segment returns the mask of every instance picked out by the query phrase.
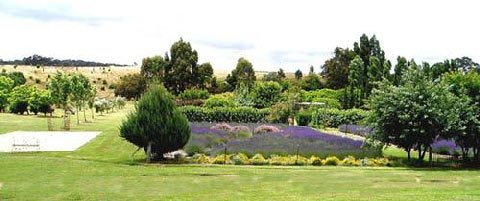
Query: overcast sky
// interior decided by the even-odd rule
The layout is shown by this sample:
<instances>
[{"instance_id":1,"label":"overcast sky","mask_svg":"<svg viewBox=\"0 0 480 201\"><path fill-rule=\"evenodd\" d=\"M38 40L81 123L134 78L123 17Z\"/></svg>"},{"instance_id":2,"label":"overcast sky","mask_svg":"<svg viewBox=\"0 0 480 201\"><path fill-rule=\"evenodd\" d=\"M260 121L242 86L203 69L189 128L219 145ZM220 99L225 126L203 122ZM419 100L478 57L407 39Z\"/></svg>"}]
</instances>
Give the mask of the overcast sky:
<instances>
[{"instance_id":1,"label":"overcast sky","mask_svg":"<svg viewBox=\"0 0 480 201\"><path fill-rule=\"evenodd\" d=\"M434 0L394 0L362 1L358 0L312 1L293 0L289 1L225 1L192 0L146 1L137 0L125 1L78 0L0 0L0 59L7 60L18 59L35 54L62 59L78 59L127 64L140 63L143 57L164 54L180 37L189 42L199 53L199 62L211 62L215 70L225 72L233 69L239 57L244 57L252 62L256 70L276 70L281 67L290 72L300 69L306 72L312 64L318 72L324 61L331 56L335 47L352 47L363 32L369 35L376 34L389 59L394 60L400 55L422 61L434 62L449 58L468 56L478 62L480 61L480 39L479 16L480 2L473 0L452 0L448 1Z\"/></svg>"}]
</instances>

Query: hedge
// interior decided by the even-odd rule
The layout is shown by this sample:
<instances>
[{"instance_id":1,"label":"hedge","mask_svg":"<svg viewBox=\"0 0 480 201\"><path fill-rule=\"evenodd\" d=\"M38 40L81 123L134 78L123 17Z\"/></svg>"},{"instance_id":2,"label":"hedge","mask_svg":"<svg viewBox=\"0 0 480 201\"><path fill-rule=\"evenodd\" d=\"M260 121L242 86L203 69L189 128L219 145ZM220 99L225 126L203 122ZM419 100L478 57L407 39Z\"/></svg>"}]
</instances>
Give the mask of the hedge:
<instances>
[{"instance_id":1,"label":"hedge","mask_svg":"<svg viewBox=\"0 0 480 201\"><path fill-rule=\"evenodd\" d=\"M346 124L361 124L365 120L368 115L368 111L363 110L359 109L350 109L346 110L332 109L320 109L316 112L314 112L312 120L314 124L318 122L320 124L326 127L338 127L339 125Z\"/></svg>"},{"instance_id":2,"label":"hedge","mask_svg":"<svg viewBox=\"0 0 480 201\"><path fill-rule=\"evenodd\" d=\"M186 115L189 121L194 122L228 122L251 123L264 122L266 117L270 112L270 108L264 109L257 109L249 107L223 107L207 108L195 106L183 106L178 109Z\"/></svg>"}]
</instances>

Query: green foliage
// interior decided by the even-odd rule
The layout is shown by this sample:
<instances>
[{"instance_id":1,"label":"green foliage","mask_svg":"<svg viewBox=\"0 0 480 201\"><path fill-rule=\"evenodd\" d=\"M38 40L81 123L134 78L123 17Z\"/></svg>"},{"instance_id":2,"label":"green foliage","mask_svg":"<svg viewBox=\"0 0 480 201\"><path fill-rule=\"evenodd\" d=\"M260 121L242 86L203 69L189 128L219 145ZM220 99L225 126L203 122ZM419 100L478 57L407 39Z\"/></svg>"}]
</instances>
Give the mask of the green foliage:
<instances>
[{"instance_id":1,"label":"green foliage","mask_svg":"<svg viewBox=\"0 0 480 201\"><path fill-rule=\"evenodd\" d=\"M68 104L70 93L71 95L71 82L68 76L62 73L58 72L49 80L48 87L48 88L51 92L53 104L57 104L62 106L62 108L66 108Z\"/></svg>"},{"instance_id":2,"label":"green foliage","mask_svg":"<svg viewBox=\"0 0 480 201\"><path fill-rule=\"evenodd\" d=\"M298 80L302 79L303 75L302 71L299 69L296 71L295 72L295 79Z\"/></svg>"},{"instance_id":3,"label":"green foliage","mask_svg":"<svg viewBox=\"0 0 480 201\"><path fill-rule=\"evenodd\" d=\"M146 79L145 81L144 77L139 74L130 74L121 77L114 92L115 96L120 96L124 97L128 99L138 99L143 93L146 90L147 86Z\"/></svg>"},{"instance_id":4,"label":"green foliage","mask_svg":"<svg viewBox=\"0 0 480 201\"><path fill-rule=\"evenodd\" d=\"M458 127L460 120L458 110L462 107L461 104L465 102L447 91L446 87L432 82L420 69L413 69L408 71L404 77L404 85L399 87L384 85L378 90L372 98L370 104L372 111L369 120L373 127L373 138L382 142L389 144L394 144L404 149L408 152L414 148L419 152L419 160L423 160L425 154L425 150L429 149L434 140L438 137L449 138L452 131L463 126Z\"/></svg>"},{"instance_id":5,"label":"green foliage","mask_svg":"<svg viewBox=\"0 0 480 201\"><path fill-rule=\"evenodd\" d=\"M37 89L32 86L25 85L22 85L15 87L12 91L8 99L8 101L10 104L10 112L17 114L24 114L26 111L28 115L28 111L29 101L32 94Z\"/></svg>"},{"instance_id":6,"label":"green foliage","mask_svg":"<svg viewBox=\"0 0 480 201\"><path fill-rule=\"evenodd\" d=\"M268 163L268 162L264 157L262 154L256 154L250 159L250 163L254 165L264 165Z\"/></svg>"},{"instance_id":7,"label":"green foliage","mask_svg":"<svg viewBox=\"0 0 480 201\"><path fill-rule=\"evenodd\" d=\"M13 80L14 82L13 87L19 86L24 84L26 83L26 79L23 73L21 72L12 72L10 73L1 73L0 76L6 76Z\"/></svg>"},{"instance_id":8,"label":"green foliage","mask_svg":"<svg viewBox=\"0 0 480 201\"><path fill-rule=\"evenodd\" d=\"M30 111L34 113L35 115L39 112L44 114L45 115L53 111L51 106L52 102L52 98L49 90L44 90L36 89L32 91L32 92L28 102L30 107Z\"/></svg>"},{"instance_id":9,"label":"green foliage","mask_svg":"<svg viewBox=\"0 0 480 201\"><path fill-rule=\"evenodd\" d=\"M313 115L313 121L319 123L324 126L329 127L333 127L335 128L343 124L359 124L364 123L364 122L368 116L369 113L367 111L359 109L350 109L346 110L332 109L318 109Z\"/></svg>"},{"instance_id":10,"label":"green foliage","mask_svg":"<svg viewBox=\"0 0 480 201\"><path fill-rule=\"evenodd\" d=\"M179 98L182 100L191 100L204 99L208 99L210 95L208 91L207 90L193 89L188 89L179 94Z\"/></svg>"},{"instance_id":11,"label":"green foliage","mask_svg":"<svg viewBox=\"0 0 480 201\"><path fill-rule=\"evenodd\" d=\"M336 166L342 163L341 162L336 156L329 156L331 157L327 157L324 161L322 161L323 164L328 166L328 165L332 166Z\"/></svg>"},{"instance_id":12,"label":"green foliage","mask_svg":"<svg viewBox=\"0 0 480 201\"><path fill-rule=\"evenodd\" d=\"M165 74L165 70L166 70L169 64L168 63L162 56L155 56L151 57L147 57L142 60L141 70L140 74L149 80L156 79L160 80L161 82L163 79Z\"/></svg>"},{"instance_id":13,"label":"green foliage","mask_svg":"<svg viewBox=\"0 0 480 201\"><path fill-rule=\"evenodd\" d=\"M235 107L236 105L236 103L230 98L226 98L219 96L212 96L206 100L203 106L207 108L222 107Z\"/></svg>"},{"instance_id":14,"label":"green foliage","mask_svg":"<svg viewBox=\"0 0 480 201\"><path fill-rule=\"evenodd\" d=\"M254 87L252 91L252 99L255 105L255 107L260 108L264 108L272 106L274 104L279 101L282 90L282 87L276 82L268 81L270 82L257 82Z\"/></svg>"},{"instance_id":15,"label":"green foliage","mask_svg":"<svg viewBox=\"0 0 480 201\"><path fill-rule=\"evenodd\" d=\"M249 87L253 86L255 79L256 81L255 73L253 67L253 66L249 61L242 57L238 59L238 62L236 68L227 76L226 81L230 87L227 87L231 90L235 89L241 84L245 85Z\"/></svg>"},{"instance_id":16,"label":"green foliage","mask_svg":"<svg viewBox=\"0 0 480 201\"><path fill-rule=\"evenodd\" d=\"M305 110L301 109L296 115L296 118L295 116L298 125L301 126L308 126L310 123L312 119L312 113L307 110Z\"/></svg>"},{"instance_id":17,"label":"green foliage","mask_svg":"<svg viewBox=\"0 0 480 201\"><path fill-rule=\"evenodd\" d=\"M325 61L325 63L322 67L323 70L322 73L326 79L326 86L333 89L337 89L346 87L348 83L349 67L351 60L353 60L356 54L351 50L347 48L345 49L337 47L334 52L334 57L330 59Z\"/></svg>"},{"instance_id":18,"label":"green foliage","mask_svg":"<svg viewBox=\"0 0 480 201\"><path fill-rule=\"evenodd\" d=\"M323 88L323 85L320 78L317 74L310 74L306 76L301 80L301 87L303 90L310 91L317 90Z\"/></svg>"},{"instance_id":19,"label":"green foliage","mask_svg":"<svg viewBox=\"0 0 480 201\"><path fill-rule=\"evenodd\" d=\"M232 108L228 107L224 107L206 108L194 106L183 106L178 109L186 115L189 121L198 122L204 122L202 121L211 122L240 122L244 123L253 122L261 122L265 121L266 116L270 113L270 109L257 109L249 107L236 107Z\"/></svg>"},{"instance_id":20,"label":"green foliage","mask_svg":"<svg viewBox=\"0 0 480 201\"><path fill-rule=\"evenodd\" d=\"M303 93L301 93L301 97L302 101L309 102L318 102L325 103L328 108L335 108L340 109L341 107L340 101L339 101L342 95L342 90L325 89L321 89L319 90L311 91L307 91Z\"/></svg>"},{"instance_id":21,"label":"green foliage","mask_svg":"<svg viewBox=\"0 0 480 201\"><path fill-rule=\"evenodd\" d=\"M127 120L123 122L120 128L120 136L125 139L146 151L147 157L147 162L151 159L163 159L163 154L180 149L188 142L191 134L187 118L175 106L173 100L173 96L169 94L163 86L159 85L155 85L150 88L138 102L136 106L135 111L127 116ZM151 149L151 153L147 152Z\"/></svg>"},{"instance_id":22,"label":"green foliage","mask_svg":"<svg viewBox=\"0 0 480 201\"><path fill-rule=\"evenodd\" d=\"M10 95L11 90L12 90L14 85L14 81L8 77L6 76L0 76L0 112L4 112L6 107L8 104L8 99Z\"/></svg>"}]
</instances>

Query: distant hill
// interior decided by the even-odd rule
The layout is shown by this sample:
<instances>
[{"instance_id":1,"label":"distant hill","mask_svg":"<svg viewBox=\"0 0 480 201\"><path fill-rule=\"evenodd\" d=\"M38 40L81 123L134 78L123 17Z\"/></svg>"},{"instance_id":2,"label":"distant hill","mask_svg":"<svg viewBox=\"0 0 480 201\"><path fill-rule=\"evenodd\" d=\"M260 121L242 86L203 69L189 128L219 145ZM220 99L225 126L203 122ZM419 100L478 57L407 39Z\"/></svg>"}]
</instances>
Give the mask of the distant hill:
<instances>
[{"instance_id":1,"label":"distant hill","mask_svg":"<svg viewBox=\"0 0 480 201\"><path fill-rule=\"evenodd\" d=\"M0 65L20 65L43 66L52 66L85 67L97 67L120 66L129 66L127 65L111 63L104 63L89 61L78 60L74 60L70 59L64 60L55 59L50 57L46 57L38 55L31 55L33 56L26 57L21 60L5 61L4 61L0 59Z\"/></svg>"}]
</instances>

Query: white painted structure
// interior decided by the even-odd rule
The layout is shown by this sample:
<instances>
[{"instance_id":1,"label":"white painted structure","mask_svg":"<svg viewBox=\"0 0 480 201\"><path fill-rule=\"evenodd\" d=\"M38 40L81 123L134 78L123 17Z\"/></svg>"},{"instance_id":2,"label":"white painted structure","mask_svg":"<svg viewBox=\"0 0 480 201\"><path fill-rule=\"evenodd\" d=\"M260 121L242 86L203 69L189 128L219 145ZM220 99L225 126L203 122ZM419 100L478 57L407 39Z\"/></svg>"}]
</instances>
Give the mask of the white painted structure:
<instances>
[{"instance_id":1,"label":"white painted structure","mask_svg":"<svg viewBox=\"0 0 480 201\"><path fill-rule=\"evenodd\" d=\"M48 151L73 151L77 149L91 140L97 136L101 132L78 132L56 131L17 131L9 133L0 135L0 152L25 152Z\"/></svg>"}]
</instances>

